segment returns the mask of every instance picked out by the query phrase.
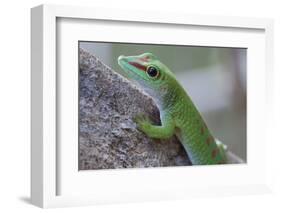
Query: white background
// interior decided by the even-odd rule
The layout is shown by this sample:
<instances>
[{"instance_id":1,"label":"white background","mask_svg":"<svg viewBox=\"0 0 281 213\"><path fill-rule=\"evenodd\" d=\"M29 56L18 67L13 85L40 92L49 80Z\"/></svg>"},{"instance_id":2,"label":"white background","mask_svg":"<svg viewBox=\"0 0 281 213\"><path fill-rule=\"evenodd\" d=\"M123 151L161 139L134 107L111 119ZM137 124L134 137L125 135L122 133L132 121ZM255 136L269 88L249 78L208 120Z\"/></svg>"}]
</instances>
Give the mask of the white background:
<instances>
[{"instance_id":1,"label":"white background","mask_svg":"<svg viewBox=\"0 0 281 213\"><path fill-rule=\"evenodd\" d=\"M29 155L30 143L30 111L30 41L30 13L29 8L42 3L77 4L72 0L42 1L30 0L11 0L1 3L0 15L1 37L1 71L0 84L1 102L0 107L1 139L0 160L1 164L0 187L0 212L36 212L41 210L29 204L30 159ZM130 0L110 0L97 1L91 0L87 1L79 0L79 6L109 6L114 8L139 9L145 10L183 12L194 14L208 14L275 18L275 83L275 121L276 134L274 138L274 153L272 153L275 162L272 166L275 176L274 194L268 195L214 198L196 198L188 200L150 203L126 204L65 209L54 209L46 211L59 212L63 211L72 212L80 211L87 212L146 212L150 211L159 212L244 212L281 212L281 169L280 165L281 155L280 123L281 95L280 91L281 87L281 64L280 60L281 52L281 15L278 0L274 1L269 0L257 1L236 0L226 1L222 0L204 1L199 0L190 2L186 0L181 1L177 0L169 1L157 1L143 0L134 2Z\"/></svg>"}]
</instances>

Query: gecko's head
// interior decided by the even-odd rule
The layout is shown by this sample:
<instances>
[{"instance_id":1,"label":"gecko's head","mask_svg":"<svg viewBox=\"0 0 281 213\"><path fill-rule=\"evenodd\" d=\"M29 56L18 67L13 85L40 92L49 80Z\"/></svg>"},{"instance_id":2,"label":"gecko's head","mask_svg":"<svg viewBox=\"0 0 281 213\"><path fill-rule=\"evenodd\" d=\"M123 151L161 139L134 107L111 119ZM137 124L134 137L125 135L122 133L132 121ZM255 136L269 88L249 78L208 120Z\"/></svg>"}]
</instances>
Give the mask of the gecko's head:
<instances>
[{"instance_id":1,"label":"gecko's head","mask_svg":"<svg viewBox=\"0 0 281 213\"><path fill-rule=\"evenodd\" d=\"M143 88L150 93L152 90L155 95L155 91L162 91L169 86L169 81L175 80L173 73L171 73L167 67L157 59L157 57L150 53L146 53L136 56L125 56L121 55L118 59L118 63L129 78L140 83Z\"/></svg>"}]
</instances>

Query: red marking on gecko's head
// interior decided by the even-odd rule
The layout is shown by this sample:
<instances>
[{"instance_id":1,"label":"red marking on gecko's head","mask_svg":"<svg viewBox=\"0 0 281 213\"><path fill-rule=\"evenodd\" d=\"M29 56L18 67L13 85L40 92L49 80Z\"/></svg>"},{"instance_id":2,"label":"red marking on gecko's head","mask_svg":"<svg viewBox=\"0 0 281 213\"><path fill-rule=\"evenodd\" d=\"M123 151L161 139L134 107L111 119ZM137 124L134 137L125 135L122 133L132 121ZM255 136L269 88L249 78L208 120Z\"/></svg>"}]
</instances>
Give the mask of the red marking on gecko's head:
<instances>
[{"instance_id":1,"label":"red marking on gecko's head","mask_svg":"<svg viewBox=\"0 0 281 213\"><path fill-rule=\"evenodd\" d=\"M139 63L135 62L128 62L129 64L143 71L146 71L146 66L143 65Z\"/></svg>"},{"instance_id":2,"label":"red marking on gecko's head","mask_svg":"<svg viewBox=\"0 0 281 213\"><path fill-rule=\"evenodd\" d=\"M138 59L143 62L148 62L150 58L149 56L145 56Z\"/></svg>"}]
</instances>

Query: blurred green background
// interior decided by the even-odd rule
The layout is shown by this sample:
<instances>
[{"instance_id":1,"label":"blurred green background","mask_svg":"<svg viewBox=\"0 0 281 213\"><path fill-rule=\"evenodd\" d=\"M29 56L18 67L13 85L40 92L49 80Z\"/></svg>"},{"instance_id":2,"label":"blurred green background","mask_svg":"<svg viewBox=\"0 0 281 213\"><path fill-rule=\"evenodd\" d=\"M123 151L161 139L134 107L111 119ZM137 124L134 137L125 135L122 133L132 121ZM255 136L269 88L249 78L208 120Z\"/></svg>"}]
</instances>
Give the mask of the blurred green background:
<instances>
[{"instance_id":1,"label":"blurred green background","mask_svg":"<svg viewBox=\"0 0 281 213\"><path fill-rule=\"evenodd\" d=\"M183 86L198 108L207 124L214 136L226 144L231 151L246 161L246 102L246 71L247 49L243 48L232 48L187 46L159 45L117 43L83 42L79 41L79 46L85 50L96 56L104 63L118 72L122 69L117 65L117 59L119 55L138 55L146 52L150 52L154 54L166 65L174 72L178 80Z\"/></svg>"}]
</instances>

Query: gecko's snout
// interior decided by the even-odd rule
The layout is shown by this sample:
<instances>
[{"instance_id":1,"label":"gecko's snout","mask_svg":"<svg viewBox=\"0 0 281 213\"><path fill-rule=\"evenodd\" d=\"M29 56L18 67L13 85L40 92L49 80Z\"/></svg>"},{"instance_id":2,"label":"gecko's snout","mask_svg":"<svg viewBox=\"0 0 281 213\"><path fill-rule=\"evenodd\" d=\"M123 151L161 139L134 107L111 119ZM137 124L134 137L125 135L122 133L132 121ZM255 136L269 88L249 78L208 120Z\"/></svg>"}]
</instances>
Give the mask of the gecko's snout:
<instances>
[{"instance_id":1,"label":"gecko's snout","mask_svg":"<svg viewBox=\"0 0 281 213\"><path fill-rule=\"evenodd\" d=\"M132 59L130 58L132 57L121 55L117 58L119 59L117 60L119 65L124 68L124 66L125 66L131 62L128 62Z\"/></svg>"},{"instance_id":2,"label":"gecko's snout","mask_svg":"<svg viewBox=\"0 0 281 213\"><path fill-rule=\"evenodd\" d=\"M122 67L122 62L124 58L124 56L122 55L120 55L117 60L118 64L118 65Z\"/></svg>"},{"instance_id":3,"label":"gecko's snout","mask_svg":"<svg viewBox=\"0 0 281 213\"><path fill-rule=\"evenodd\" d=\"M120 61L124 59L126 57L123 55L121 55L118 57L118 61Z\"/></svg>"},{"instance_id":4,"label":"gecko's snout","mask_svg":"<svg viewBox=\"0 0 281 213\"><path fill-rule=\"evenodd\" d=\"M124 63L126 57L124 55L120 55L118 58L118 60L117 60L119 65L122 66L122 61Z\"/></svg>"}]
</instances>

